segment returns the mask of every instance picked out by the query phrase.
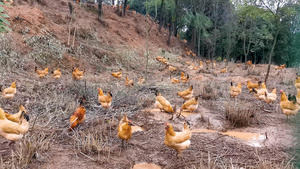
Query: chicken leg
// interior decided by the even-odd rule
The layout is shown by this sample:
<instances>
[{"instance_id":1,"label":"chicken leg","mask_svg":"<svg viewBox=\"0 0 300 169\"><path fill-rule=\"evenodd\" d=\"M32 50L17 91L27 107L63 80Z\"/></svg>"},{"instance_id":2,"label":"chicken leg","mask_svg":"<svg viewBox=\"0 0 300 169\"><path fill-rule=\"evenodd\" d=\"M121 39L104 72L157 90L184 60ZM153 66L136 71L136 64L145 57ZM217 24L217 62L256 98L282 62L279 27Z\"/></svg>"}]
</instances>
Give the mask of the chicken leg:
<instances>
[{"instance_id":1,"label":"chicken leg","mask_svg":"<svg viewBox=\"0 0 300 169\"><path fill-rule=\"evenodd\" d=\"M124 140L122 140L122 149L124 149Z\"/></svg>"},{"instance_id":2,"label":"chicken leg","mask_svg":"<svg viewBox=\"0 0 300 169\"><path fill-rule=\"evenodd\" d=\"M172 115L170 119L168 120L174 120L173 116L174 118L174 114L172 112Z\"/></svg>"}]
</instances>

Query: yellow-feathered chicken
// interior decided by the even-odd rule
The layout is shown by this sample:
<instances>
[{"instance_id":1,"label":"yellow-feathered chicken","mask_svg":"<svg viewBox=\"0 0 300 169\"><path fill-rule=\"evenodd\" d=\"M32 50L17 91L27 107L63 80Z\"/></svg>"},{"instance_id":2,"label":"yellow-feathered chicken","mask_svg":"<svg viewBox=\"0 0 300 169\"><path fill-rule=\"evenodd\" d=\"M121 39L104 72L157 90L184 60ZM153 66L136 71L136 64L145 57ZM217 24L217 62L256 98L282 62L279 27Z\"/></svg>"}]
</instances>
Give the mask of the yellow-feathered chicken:
<instances>
[{"instance_id":1,"label":"yellow-feathered chicken","mask_svg":"<svg viewBox=\"0 0 300 169\"><path fill-rule=\"evenodd\" d=\"M282 65L277 66L276 65L275 70L283 70L286 66L286 64L284 64Z\"/></svg>"},{"instance_id":2,"label":"yellow-feathered chicken","mask_svg":"<svg viewBox=\"0 0 300 169\"><path fill-rule=\"evenodd\" d=\"M119 79L122 77L122 69L120 69L119 72L115 72L111 73L112 76Z\"/></svg>"},{"instance_id":3,"label":"yellow-feathered chicken","mask_svg":"<svg viewBox=\"0 0 300 169\"><path fill-rule=\"evenodd\" d=\"M185 62L188 66L191 65L191 62Z\"/></svg>"},{"instance_id":4,"label":"yellow-feathered chicken","mask_svg":"<svg viewBox=\"0 0 300 169\"><path fill-rule=\"evenodd\" d=\"M197 96L195 97L190 99L185 102L180 109L180 112L177 117L180 117L182 111L189 111L191 113L197 110L198 106L199 98L201 96Z\"/></svg>"},{"instance_id":5,"label":"yellow-feathered chicken","mask_svg":"<svg viewBox=\"0 0 300 169\"><path fill-rule=\"evenodd\" d=\"M282 90L280 90L281 95L280 106L283 113L287 116L287 120L288 120L288 116L291 115L296 115L299 109L299 105L297 104L297 100L295 96L293 96L289 95L289 100L287 97L284 91Z\"/></svg>"},{"instance_id":6,"label":"yellow-feathered chicken","mask_svg":"<svg viewBox=\"0 0 300 169\"><path fill-rule=\"evenodd\" d=\"M125 115L121 120L118 127L118 138L122 139L122 146L124 149L124 141L126 141L128 143L132 135L132 130L131 126L133 126L133 123L132 125L131 120L128 120L127 115L126 117L126 113Z\"/></svg>"},{"instance_id":7,"label":"yellow-feathered chicken","mask_svg":"<svg viewBox=\"0 0 300 169\"><path fill-rule=\"evenodd\" d=\"M203 61L200 61L200 64L199 69L202 70L203 68Z\"/></svg>"},{"instance_id":8,"label":"yellow-feathered chicken","mask_svg":"<svg viewBox=\"0 0 300 169\"><path fill-rule=\"evenodd\" d=\"M193 62L192 64L187 67L192 70L193 70L194 66Z\"/></svg>"},{"instance_id":9,"label":"yellow-feathered chicken","mask_svg":"<svg viewBox=\"0 0 300 169\"><path fill-rule=\"evenodd\" d=\"M178 95L185 100L186 100L190 99L193 95L193 86L190 86L190 88L183 91L177 93L177 95Z\"/></svg>"},{"instance_id":10,"label":"yellow-feathered chicken","mask_svg":"<svg viewBox=\"0 0 300 169\"><path fill-rule=\"evenodd\" d=\"M38 74L39 78L44 78L47 74L48 76L48 70L50 67L45 68L44 70L39 70L36 66L35 68L35 72Z\"/></svg>"},{"instance_id":11,"label":"yellow-feathered chicken","mask_svg":"<svg viewBox=\"0 0 300 169\"><path fill-rule=\"evenodd\" d=\"M19 123L14 122L9 120L6 118L4 110L1 107L0 110L0 135L7 139L11 141L10 145L14 143L16 141L22 138L24 133L25 134L28 131L29 127L29 122L28 124L29 118L29 117L23 110L22 113L21 112Z\"/></svg>"},{"instance_id":12,"label":"yellow-feathered chicken","mask_svg":"<svg viewBox=\"0 0 300 169\"><path fill-rule=\"evenodd\" d=\"M155 94L156 96L156 101L155 103L156 107L160 109L160 111L164 111L168 113L172 114L172 115L171 119L173 119L174 114L176 111L176 104L174 108L174 110L172 107L169 101L167 101L157 90Z\"/></svg>"},{"instance_id":13,"label":"yellow-feathered chicken","mask_svg":"<svg viewBox=\"0 0 300 169\"><path fill-rule=\"evenodd\" d=\"M107 95L104 95L103 91L101 90L103 89L97 88L98 92L98 100L101 104L104 109L105 107L105 109L110 107L111 105L112 99L112 95L109 90L107 93Z\"/></svg>"},{"instance_id":14,"label":"yellow-feathered chicken","mask_svg":"<svg viewBox=\"0 0 300 169\"><path fill-rule=\"evenodd\" d=\"M161 62L164 58L165 57L157 56L156 59L157 61Z\"/></svg>"},{"instance_id":15,"label":"yellow-feathered chicken","mask_svg":"<svg viewBox=\"0 0 300 169\"><path fill-rule=\"evenodd\" d=\"M187 83L189 79L189 77L188 73L186 77L182 71L181 76L181 80L183 83Z\"/></svg>"},{"instance_id":16,"label":"yellow-feathered chicken","mask_svg":"<svg viewBox=\"0 0 300 169\"><path fill-rule=\"evenodd\" d=\"M242 89L242 84L240 83L236 86L235 87L231 81L230 91L230 95L234 98L236 98L240 93L241 95Z\"/></svg>"},{"instance_id":17,"label":"yellow-feathered chicken","mask_svg":"<svg viewBox=\"0 0 300 169\"><path fill-rule=\"evenodd\" d=\"M141 78L139 80L138 84L141 85L145 82L145 80L143 76L141 76Z\"/></svg>"},{"instance_id":18,"label":"yellow-feathered chicken","mask_svg":"<svg viewBox=\"0 0 300 169\"><path fill-rule=\"evenodd\" d=\"M199 66L196 66L192 69L194 70L198 70L199 68Z\"/></svg>"},{"instance_id":19,"label":"yellow-feathered chicken","mask_svg":"<svg viewBox=\"0 0 300 169\"><path fill-rule=\"evenodd\" d=\"M169 64L169 69L172 73L172 71L176 71L178 69L174 67L170 65Z\"/></svg>"},{"instance_id":20,"label":"yellow-feathered chicken","mask_svg":"<svg viewBox=\"0 0 300 169\"><path fill-rule=\"evenodd\" d=\"M14 114L5 113L6 118L11 121L18 123L20 122L20 118L23 112L24 113L27 115L28 115L26 110L24 106L21 105L19 109L19 112Z\"/></svg>"},{"instance_id":21,"label":"yellow-feathered chicken","mask_svg":"<svg viewBox=\"0 0 300 169\"><path fill-rule=\"evenodd\" d=\"M269 104L273 102L277 99L276 89L275 87L271 93L268 92L268 90L266 90L265 95L265 102Z\"/></svg>"},{"instance_id":22,"label":"yellow-feathered chicken","mask_svg":"<svg viewBox=\"0 0 300 169\"><path fill-rule=\"evenodd\" d=\"M227 72L227 68L223 68L220 72L221 73L226 73Z\"/></svg>"},{"instance_id":23,"label":"yellow-feathered chicken","mask_svg":"<svg viewBox=\"0 0 300 169\"><path fill-rule=\"evenodd\" d=\"M216 63L213 63L213 69L216 69Z\"/></svg>"},{"instance_id":24,"label":"yellow-feathered chicken","mask_svg":"<svg viewBox=\"0 0 300 169\"><path fill-rule=\"evenodd\" d=\"M165 145L176 150L178 154L177 153L178 157L182 157L181 156L182 151L189 147L191 143L190 139L191 139L192 134L190 129L186 122L184 124L182 132L174 132L172 125L166 122L165 127L166 132L165 137L165 142L164 140Z\"/></svg>"},{"instance_id":25,"label":"yellow-feathered chicken","mask_svg":"<svg viewBox=\"0 0 300 169\"><path fill-rule=\"evenodd\" d=\"M55 79L59 79L61 76L61 69L60 68L56 69L58 70L52 71L52 77Z\"/></svg>"},{"instance_id":26,"label":"yellow-feathered chicken","mask_svg":"<svg viewBox=\"0 0 300 169\"><path fill-rule=\"evenodd\" d=\"M80 71L77 67L76 70L74 67L72 70L72 75L73 79L77 80L81 80L83 77L84 71Z\"/></svg>"},{"instance_id":27,"label":"yellow-feathered chicken","mask_svg":"<svg viewBox=\"0 0 300 169\"><path fill-rule=\"evenodd\" d=\"M130 78L126 77L125 85L126 87L130 87L134 86L134 81L129 79Z\"/></svg>"},{"instance_id":28,"label":"yellow-feathered chicken","mask_svg":"<svg viewBox=\"0 0 300 169\"><path fill-rule=\"evenodd\" d=\"M250 59L249 62L248 60L246 64L249 66L253 65L252 64L252 61Z\"/></svg>"},{"instance_id":29,"label":"yellow-feathered chicken","mask_svg":"<svg viewBox=\"0 0 300 169\"><path fill-rule=\"evenodd\" d=\"M262 88L258 90L253 88L252 90L253 90L255 94L254 95L260 100L265 100L265 94L267 91L267 89L265 83L262 83L261 87Z\"/></svg>"},{"instance_id":30,"label":"yellow-feathered chicken","mask_svg":"<svg viewBox=\"0 0 300 169\"><path fill-rule=\"evenodd\" d=\"M260 81L257 83L252 83L251 81L247 81L247 87L249 90L249 92L253 92L253 88L257 90L258 90L262 82Z\"/></svg>"},{"instance_id":31,"label":"yellow-feathered chicken","mask_svg":"<svg viewBox=\"0 0 300 169\"><path fill-rule=\"evenodd\" d=\"M14 81L11 85L11 86L5 89L4 90L1 86L0 90L2 97L8 99L12 99L16 93L17 89L16 91L16 81Z\"/></svg>"},{"instance_id":32,"label":"yellow-feathered chicken","mask_svg":"<svg viewBox=\"0 0 300 169\"><path fill-rule=\"evenodd\" d=\"M168 63L169 57L167 61L167 59L162 59L161 62L166 65L168 65Z\"/></svg>"},{"instance_id":33,"label":"yellow-feathered chicken","mask_svg":"<svg viewBox=\"0 0 300 169\"><path fill-rule=\"evenodd\" d=\"M170 76L171 83L175 84L180 83L180 80L175 78L173 78Z\"/></svg>"}]
</instances>

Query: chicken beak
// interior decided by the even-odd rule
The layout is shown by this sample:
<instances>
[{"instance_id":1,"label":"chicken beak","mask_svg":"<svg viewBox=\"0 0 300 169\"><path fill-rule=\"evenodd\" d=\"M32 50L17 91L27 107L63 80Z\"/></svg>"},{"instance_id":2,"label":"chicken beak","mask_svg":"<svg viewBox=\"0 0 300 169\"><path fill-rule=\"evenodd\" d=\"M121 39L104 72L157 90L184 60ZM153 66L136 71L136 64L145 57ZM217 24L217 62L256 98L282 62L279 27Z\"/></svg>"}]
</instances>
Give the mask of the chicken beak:
<instances>
[{"instance_id":1,"label":"chicken beak","mask_svg":"<svg viewBox=\"0 0 300 169\"><path fill-rule=\"evenodd\" d=\"M132 122L130 120L128 123L129 126L134 126Z\"/></svg>"}]
</instances>

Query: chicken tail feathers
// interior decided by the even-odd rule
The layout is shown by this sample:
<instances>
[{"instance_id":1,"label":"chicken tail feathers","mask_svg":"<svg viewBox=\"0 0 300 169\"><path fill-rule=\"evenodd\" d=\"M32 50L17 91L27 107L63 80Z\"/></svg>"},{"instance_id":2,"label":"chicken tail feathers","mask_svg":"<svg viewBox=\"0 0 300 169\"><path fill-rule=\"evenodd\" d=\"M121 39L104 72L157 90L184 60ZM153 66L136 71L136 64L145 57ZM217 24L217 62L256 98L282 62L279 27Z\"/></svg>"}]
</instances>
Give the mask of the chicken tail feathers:
<instances>
[{"instance_id":1,"label":"chicken tail feathers","mask_svg":"<svg viewBox=\"0 0 300 169\"><path fill-rule=\"evenodd\" d=\"M186 120L185 122L187 125L189 129L191 125L189 121Z\"/></svg>"},{"instance_id":2,"label":"chicken tail feathers","mask_svg":"<svg viewBox=\"0 0 300 169\"><path fill-rule=\"evenodd\" d=\"M291 99L292 99L293 103L293 104L297 103L297 99L295 95L293 95Z\"/></svg>"},{"instance_id":3,"label":"chicken tail feathers","mask_svg":"<svg viewBox=\"0 0 300 169\"><path fill-rule=\"evenodd\" d=\"M292 95L290 94L288 94L288 100L291 101L292 101Z\"/></svg>"},{"instance_id":4,"label":"chicken tail feathers","mask_svg":"<svg viewBox=\"0 0 300 169\"><path fill-rule=\"evenodd\" d=\"M26 111L22 111L20 118L24 117L26 120L27 121L29 121L29 115L26 113L24 112Z\"/></svg>"}]
</instances>

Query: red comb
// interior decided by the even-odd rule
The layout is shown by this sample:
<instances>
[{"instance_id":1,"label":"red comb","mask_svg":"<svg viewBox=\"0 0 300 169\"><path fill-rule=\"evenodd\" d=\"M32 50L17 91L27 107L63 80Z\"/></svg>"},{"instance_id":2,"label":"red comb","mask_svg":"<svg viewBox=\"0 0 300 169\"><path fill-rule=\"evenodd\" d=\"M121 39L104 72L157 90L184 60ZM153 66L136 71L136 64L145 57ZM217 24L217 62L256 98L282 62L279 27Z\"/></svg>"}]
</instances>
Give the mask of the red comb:
<instances>
[{"instance_id":1,"label":"red comb","mask_svg":"<svg viewBox=\"0 0 300 169\"><path fill-rule=\"evenodd\" d=\"M165 124L166 125L168 125L167 121Z\"/></svg>"},{"instance_id":2,"label":"red comb","mask_svg":"<svg viewBox=\"0 0 300 169\"><path fill-rule=\"evenodd\" d=\"M132 122L130 119L129 122Z\"/></svg>"}]
</instances>

